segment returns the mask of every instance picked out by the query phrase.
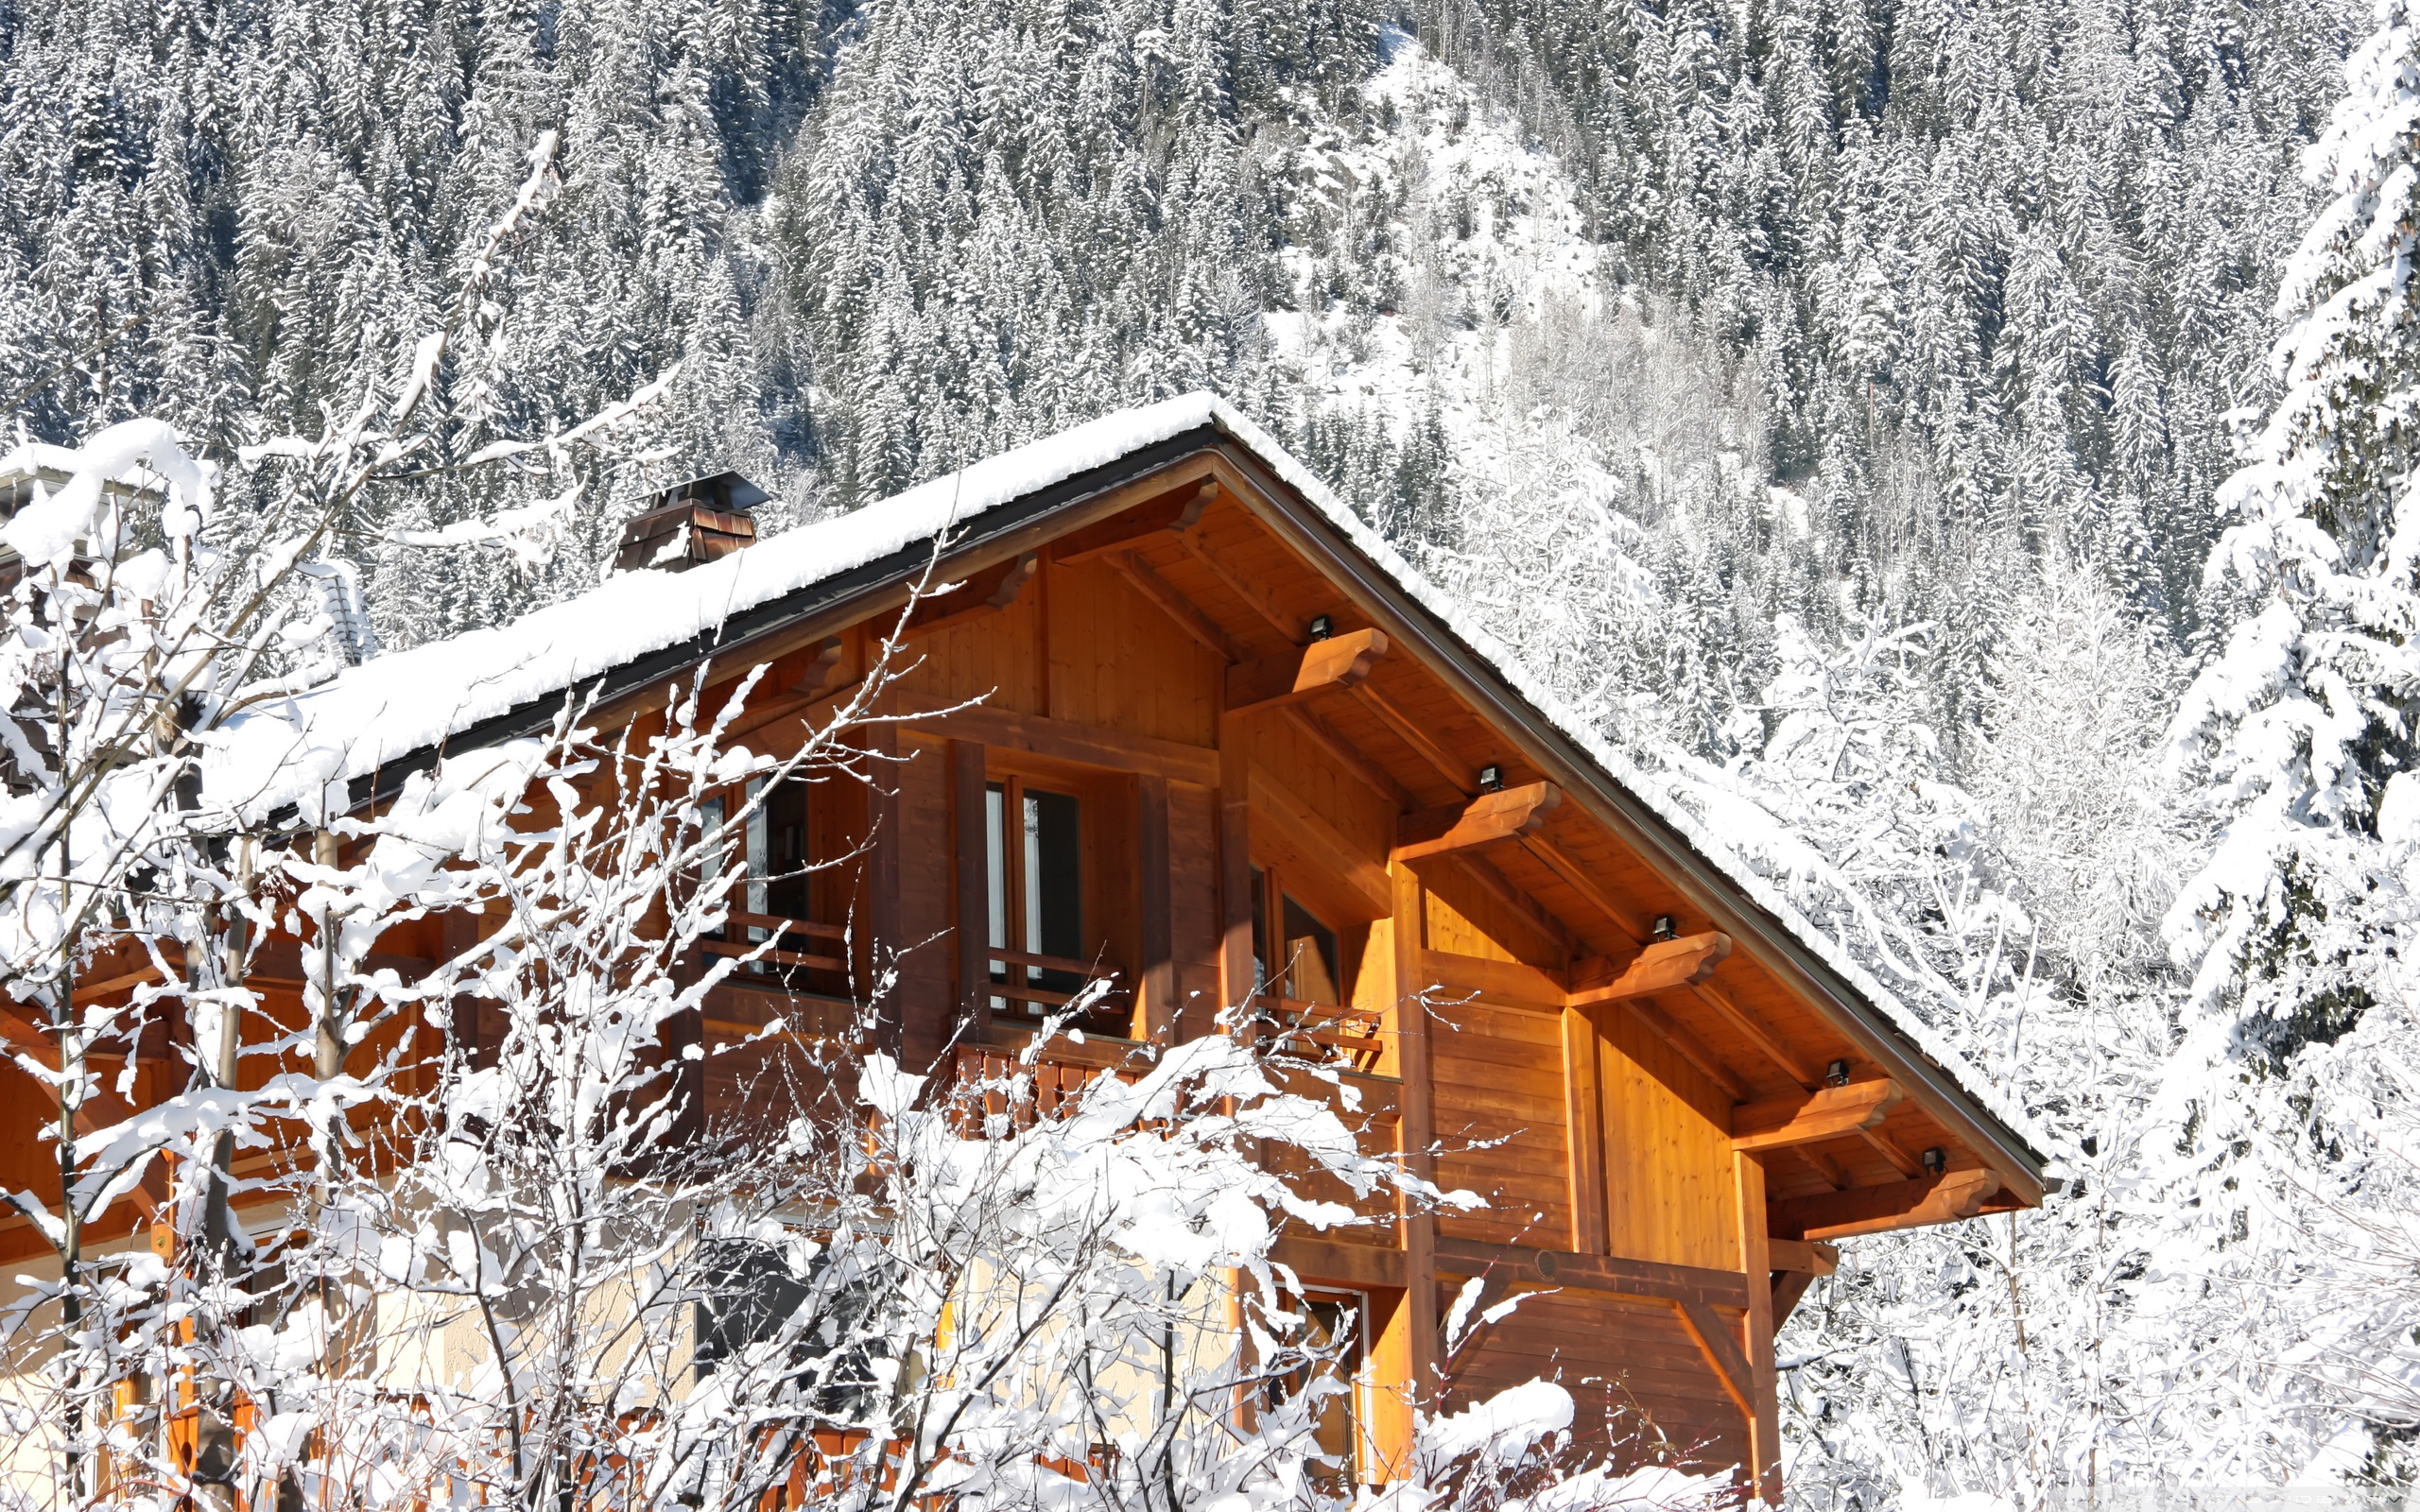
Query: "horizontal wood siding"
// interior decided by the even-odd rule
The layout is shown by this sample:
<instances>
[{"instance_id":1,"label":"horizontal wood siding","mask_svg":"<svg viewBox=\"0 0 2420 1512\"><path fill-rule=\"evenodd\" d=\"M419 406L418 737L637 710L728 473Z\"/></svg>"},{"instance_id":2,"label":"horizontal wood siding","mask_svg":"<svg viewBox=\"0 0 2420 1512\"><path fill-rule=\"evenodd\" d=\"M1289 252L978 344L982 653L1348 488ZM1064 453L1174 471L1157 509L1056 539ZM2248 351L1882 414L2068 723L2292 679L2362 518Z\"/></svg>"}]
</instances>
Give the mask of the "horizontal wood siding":
<instances>
[{"instance_id":1,"label":"horizontal wood siding","mask_svg":"<svg viewBox=\"0 0 2420 1512\"><path fill-rule=\"evenodd\" d=\"M1530 1294L1510 1315L1476 1336L1457 1363L1445 1404L1450 1410L1533 1379L1556 1380L1575 1396L1575 1438L1587 1449L1619 1448L1625 1462L1666 1462L1718 1471L1747 1461L1749 1446L1744 1418L1670 1308L1565 1289Z\"/></svg>"},{"instance_id":2,"label":"horizontal wood siding","mask_svg":"<svg viewBox=\"0 0 2420 1512\"><path fill-rule=\"evenodd\" d=\"M1438 1181L1447 1189L1467 1188L1487 1200L1489 1208L1440 1219L1441 1236L1559 1246L1569 1230L1560 1020L1555 1017L1478 1002L1453 1003L1448 995L1431 1017L1437 1136L1443 1148L1438 1161Z\"/></svg>"}]
</instances>

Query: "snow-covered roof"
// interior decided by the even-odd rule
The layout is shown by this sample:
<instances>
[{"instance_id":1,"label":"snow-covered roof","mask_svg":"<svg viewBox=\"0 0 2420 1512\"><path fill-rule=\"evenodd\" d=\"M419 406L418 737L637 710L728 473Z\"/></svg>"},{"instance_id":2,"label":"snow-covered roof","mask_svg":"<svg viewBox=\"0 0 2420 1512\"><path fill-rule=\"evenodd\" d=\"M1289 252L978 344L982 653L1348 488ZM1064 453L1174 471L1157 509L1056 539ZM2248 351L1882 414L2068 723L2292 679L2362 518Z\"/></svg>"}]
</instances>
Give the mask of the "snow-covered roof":
<instances>
[{"instance_id":1,"label":"snow-covered roof","mask_svg":"<svg viewBox=\"0 0 2420 1512\"><path fill-rule=\"evenodd\" d=\"M680 573L631 572L510 623L377 658L319 687L231 721L206 779L214 799L250 812L298 804L306 813L348 806L343 785L666 649L715 641L750 611L926 542L942 531L978 526L987 513L1189 433L1212 429L1249 451L1603 772L1686 843L1743 898L1767 914L1966 1094L2036 1155L2046 1147L2029 1119L1905 1005L1661 785L1553 695L1265 431L1220 398L1203 391L1109 416L985 460L848 514L761 541L745 550Z\"/></svg>"}]
</instances>

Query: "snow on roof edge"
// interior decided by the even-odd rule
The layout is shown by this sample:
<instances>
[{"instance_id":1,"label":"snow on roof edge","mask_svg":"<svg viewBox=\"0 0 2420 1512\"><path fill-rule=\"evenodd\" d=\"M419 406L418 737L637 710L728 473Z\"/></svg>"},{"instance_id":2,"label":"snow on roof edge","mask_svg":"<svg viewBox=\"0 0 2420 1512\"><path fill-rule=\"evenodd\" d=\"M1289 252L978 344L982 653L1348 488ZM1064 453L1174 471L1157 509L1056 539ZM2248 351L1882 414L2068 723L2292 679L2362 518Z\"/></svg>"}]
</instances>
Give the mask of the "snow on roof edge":
<instances>
[{"instance_id":1,"label":"snow on roof edge","mask_svg":"<svg viewBox=\"0 0 2420 1512\"><path fill-rule=\"evenodd\" d=\"M1653 781L1525 669L1490 633L1454 610L1448 597L1256 423L1216 396L1210 396L1213 420L1312 504L1367 557L1445 627L1559 732L1575 743L1616 784L1633 795L1707 863L1838 976L1986 1112L2000 1122L2047 1165L2049 1146L2029 1113L1991 1084L1952 1046L1830 936L1814 927L1781 892L1703 828L1693 814L1657 790Z\"/></svg>"},{"instance_id":2,"label":"snow on roof edge","mask_svg":"<svg viewBox=\"0 0 2420 1512\"><path fill-rule=\"evenodd\" d=\"M596 588L508 623L381 657L317 688L236 717L220 733L204 779L228 806L257 814L285 804L342 807L342 783L657 651L715 633L735 614L894 554L994 509L1197 428L1214 427L1252 453L1555 730L1830 971L1979 1107L2042 1159L2048 1148L2028 1114L1996 1090L1896 996L1543 684L1261 427L1216 394L1200 391L1102 418L998 455L833 519L789 531L689 571L618 573Z\"/></svg>"}]
</instances>

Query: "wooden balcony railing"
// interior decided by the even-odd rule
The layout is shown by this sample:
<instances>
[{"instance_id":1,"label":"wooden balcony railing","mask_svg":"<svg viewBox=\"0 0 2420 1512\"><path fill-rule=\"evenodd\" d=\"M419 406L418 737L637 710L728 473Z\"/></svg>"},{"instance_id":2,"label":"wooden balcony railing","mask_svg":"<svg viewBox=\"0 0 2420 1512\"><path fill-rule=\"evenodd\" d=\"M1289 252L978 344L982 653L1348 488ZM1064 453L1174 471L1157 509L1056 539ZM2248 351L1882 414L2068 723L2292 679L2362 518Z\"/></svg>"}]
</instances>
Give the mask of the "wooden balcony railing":
<instances>
[{"instance_id":1,"label":"wooden balcony railing","mask_svg":"<svg viewBox=\"0 0 2420 1512\"><path fill-rule=\"evenodd\" d=\"M735 910L728 914L728 933L761 932L752 938L709 939L699 947L708 954L743 957L758 951L767 939L777 941L775 948L764 951L756 959L769 966L843 972L849 967L846 959L838 954L785 949L777 942L786 936L797 936L803 941L845 942L848 934L844 927Z\"/></svg>"},{"instance_id":2,"label":"wooden balcony railing","mask_svg":"<svg viewBox=\"0 0 2420 1512\"><path fill-rule=\"evenodd\" d=\"M1043 1010L1063 1007L1074 1001L1080 991L1063 991L1036 985L1035 974L1046 972L1073 979L1079 988L1096 978L1113 978L1118 975L1115 967L1103 961L1093 961L996 948L988 949L987 960L994 969L986 992L993 999ZM1094 1017L1123 1019L1129 1010L1127 992L1115 988L1102 997L1095 1011Z\"/></svg>"},{"instance_id":3,"label":"wooden balcony railing","mask_svg":"<svg viewBox=\"0 0 2420 1512\"><path fill-rule=\"evenodd\" d=\"M1256 1012L1288 1040L1322 1050L1330 1063L1363 1073L1375 1070L1384 1049L1385 1015L1382 1010L1349 1005L1303 1002L1266 994L1253 1000Z\"/></svg>"}]
</instances>

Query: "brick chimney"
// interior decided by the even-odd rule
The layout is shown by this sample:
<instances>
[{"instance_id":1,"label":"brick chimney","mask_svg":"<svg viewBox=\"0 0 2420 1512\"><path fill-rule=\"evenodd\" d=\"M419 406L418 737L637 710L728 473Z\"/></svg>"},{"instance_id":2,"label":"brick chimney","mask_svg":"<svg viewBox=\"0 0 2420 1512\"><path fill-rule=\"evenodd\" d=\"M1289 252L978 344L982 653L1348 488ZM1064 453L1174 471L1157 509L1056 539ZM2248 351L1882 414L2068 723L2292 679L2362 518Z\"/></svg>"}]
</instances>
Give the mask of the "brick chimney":
<instances>
[{"instance_id":1,"label":"brick chimney","mask_svg":"<svg viewBox=\"0 0 2420 1512\"><path fill-rule=\"evenodd\" d=\"M727 472L681 483L655 495L648 510L627 521L614 562L616 572L650 568L678 571L718 558L751 544L756 536L752 509L769 496L737 472Z\"/></svg>"}]
</instances>

